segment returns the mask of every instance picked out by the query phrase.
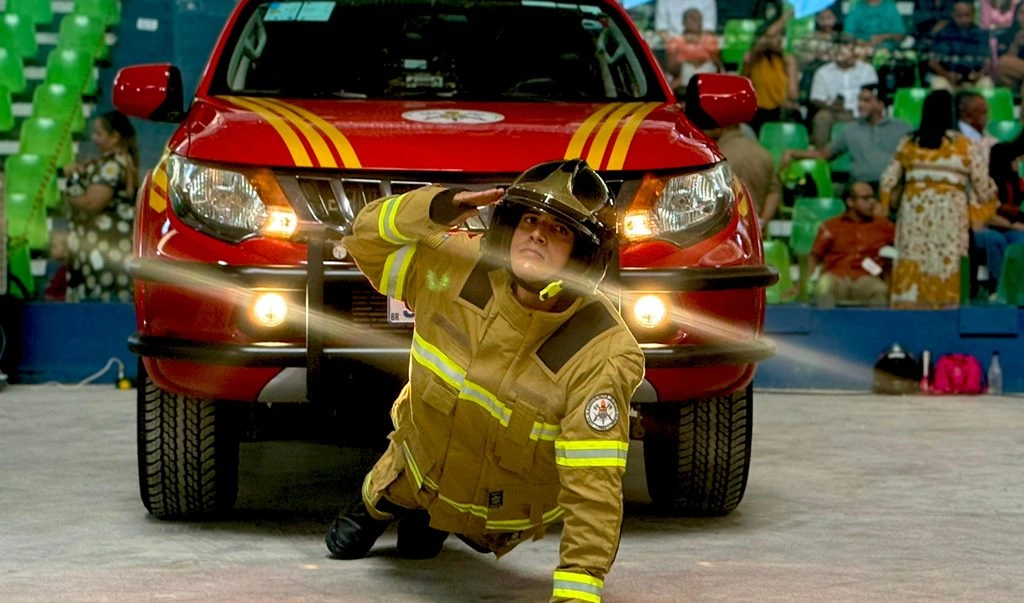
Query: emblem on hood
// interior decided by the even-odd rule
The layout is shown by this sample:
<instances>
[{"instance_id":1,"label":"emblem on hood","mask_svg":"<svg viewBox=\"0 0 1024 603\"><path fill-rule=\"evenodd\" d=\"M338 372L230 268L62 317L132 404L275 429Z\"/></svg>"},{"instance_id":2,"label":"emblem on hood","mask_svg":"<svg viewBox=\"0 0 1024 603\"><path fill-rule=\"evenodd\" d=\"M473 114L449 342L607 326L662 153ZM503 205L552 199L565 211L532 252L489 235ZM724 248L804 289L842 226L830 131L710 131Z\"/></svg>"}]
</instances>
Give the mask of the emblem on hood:
<instances>
[{"instance_id":1,"label":"emblem on hood","mask_svg":"<svg viewBox=\"0 0 1024 603\"><path fill-rule=\"evenodd\" d=\"M494 112L475 110L453 109L433 109L429 110L419 110L403 112L402 117L407 120L416 122L438 124L483 124L496 123L504 120L504 115Z\"/></svg>"}]
</instances>

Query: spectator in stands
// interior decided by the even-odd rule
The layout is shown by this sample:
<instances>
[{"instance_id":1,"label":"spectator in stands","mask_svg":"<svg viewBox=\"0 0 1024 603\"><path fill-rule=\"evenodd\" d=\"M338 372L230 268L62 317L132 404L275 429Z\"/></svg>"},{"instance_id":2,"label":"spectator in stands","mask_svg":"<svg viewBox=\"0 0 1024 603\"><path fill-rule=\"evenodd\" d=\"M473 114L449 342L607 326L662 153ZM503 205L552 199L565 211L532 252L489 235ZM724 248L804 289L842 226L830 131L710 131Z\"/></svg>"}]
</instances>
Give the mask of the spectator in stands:
<instances>
[{"instance_id":1,"label":"spectator in stands","mask_svg":"<svg viewBox=\"0 0 1024 603\"><path fill-rule=\"evenodd\" d=\"M912 34L919 38L927 37L947 22L952 12L955 0L916 0L912 16L914 30Z\"/></svg>"},{"instance_id":2,"label":"spectator in stands","mask_svg":"<svg viewBox=\"0 0 1024 603\"><path fill-rule=\"evenodd\" d=\"M798 41L792 51L802 73L808 70L813 71L822 64L832 60L834 56L834 47L840 38L837 15L831 8L827 8L815 14L815 30Z\"/></svg>"},{"instance_id":3,"label":"spectator in stands","mask_svg":"<svg viewBox=\"0 0 1024 603\"><path fill-rule=\"evenodd\" d=\"M852 44L840 44L835 47L834 59L818 68L813 77L810 92L810 101L817 110L812 119L812 142L815 148L825 148L828 144L833 125L837 122L848 122L858 116L859 94L863 86L878 83L877 73L871 65L856 58Z\"/></svg>"},{"instance_id":4,"label":"spectator in stands","mask_svg":"<svg viewBox=\"0 0 1024 603\"><path fill-rule=\"evenodd\" d=\"M1011 243L1024 243L1024 216L1021 212L1021 203L1024 198L1024 191L1019 173L1020 162L1024 149L1013 143L998 143L991 148L989 172L997 188L999 201L998 211L983 225L973 225L974 245L984 251L989 275L988 285L992 290L996 289L1000 275L1005 248Z\"/></svg>"},{"instance_id":5,"label":"spectator in stands","mask_svg":"<svg viewBox=\"0 0 1024 603\"><path fill-rule=\"evenodd\" d=\"M992 87L993 83L989 74L991 67L991 49L989 45L989 34L975 24L975 10L972 0L957 0L952 11L952 20L940 28L934 34L928 56L928 66L931 72L931 85L932 89L956 90L967 88Z\"/></svg>"},{"instance_id":6,"label":"spectator in stands","mask_svg":"<svg viewBox=\"0 0 1024 603\"><path fill-rule=\"evenodd\" d=\"M851 161L850 176L852 181L866 182L876 191L883 172L889 165L899 143L912 129L910 124L902 120L887 117L886 105L879 97L877 85L866 85L861 88L857 97L859 118L847 125L837 137L826 147L806 151L791 149L784 152L779 165L785 168L793 159L814 158L830 160L849 152Z\"/></svg>"},{"instance_id":7,"label":"spectator in stands","mask_svg":"<svg viewBox=\"0 0 1024 603\"><path fill-rule=\"evenodd\" d=\"M844 31L876 48L882 48L895 49L905 37L906 33L905 24L893 0L858 0L849 11L845 20Z\"/></svg>"},{"instance_id":8,"label":"spectator in stands","mask_svg":"<svg viewBox=\"0 0 1024 603\"><path fill-rule=\"evenodd\" d=\"M91 123L91 140L99 152L98 156L82 163L66 166L62 171L68 181L67 192L72 212L72 227L68 242L69 262L67 301L115 301L128 302L133 299L133 287L124 263L131 254L132 228L134 217L134 195L138 181L138 150L134 128L127 117L116 110L99 115Z\"/></svg>"},{"instance_id":9,"label":"spectator in stands","mask_svg":"<svg viewBox=\"0 0 1024 603\"><path fill-rule=\"evenodd\" d=\"M43 294L44 301L64 301L66 297L67 281L68 243L69 232L67 220L54 218L52 222L50 231L49 250L45 276L46 284Z\"/></svg>"},{"instance_id":10,"label":"spectator in stands","mask_svg":"<svg viewBox=\"0 0 1024 603\"><path fill-rule=\"evenodd\" d=\"M979 0L980 12L980 17L978 21L979 26L983 29L991 31L1005 30L1014 23L1016 10L1021 0Z\"/></svg>"},{"instance_id":11,"label":"spectator in stands","mask_svg":"<svg viewBox=\"0 0 1024 603\"><path fill-rule=\"evenodd\" d=\"M1015 17L1010 27L997 35L997 46L998 58L996 70L997 81L1002 85L1009 87L1016 92L1024 95L1024 2L1016 6Z\"/></svg>"},{"instance_id":12,"label":"spectator in stands","mask_svg":"<svg viewBox=\"0 0 1024 603\"><path fill-rule=\"evenodd\" d=\"M701 12L695 8L690 8L683 14L684 30L681 35L669 37L666 43L666 59L669 74L673 77L672 85L674 89L685 88L693 75L700 73L711 73L724 71L717 35L704 30Z\"/></svg>"},{"instance_id":13,"label":"spectator in stands","mask_svg":"<svg viewBox=\"0 0 1024 603\"><path fill-rule=\"evenodd\" d=\"M895 228L887 218L875 216L877 202L874 190L869 183L854 181L847 189L845 199L847 209L845 213L821 224L807 262L808 274L812 274L820 263L822 272L815 285L815 303L820 308L834 308L837 302L857 305L886 306L888 299L888 285L884 276L888 263L879 254L881 249L893 243Z\"/></svg>"},{"instance_id":14,"label":"spectator in stands","mask_svg":"<svg viewBox=\"0 0 1024 603\"><path fill-rule=\"evenodd\" d=\"M754 88L758 107L751 125L757 133L762 123L783 120L784 112L794 112L798 110L797 100L799 96L799 74L794 57L783 52L783 32L792 12L787 10L781 18L770 24L762 27L751 49L744 58L743 74L751 80Z\"/></svg>"},{"instance_id":15,"label":"spectator in stands","mask_svg":"<svg viewBox=\"0 0 1024 603\"><path fill-rule=\"evenodd\" d=\"M981 149L984 162L988 163L989 149L999 141L986 132L989 119L989 110L987 102L983 96L974 90L964 90L957 93L956 97L958 122L957 129L973 143Z\"/></svg>"},{"instance_id":16,"label":"spectator in stands","mask_svg":"<svg viewBox=\"0 0 1024 603\"><path fill-rule=\"evenodd\" d=\"M694 8L698 9L702 15L703 27L710 32L717 32L717 0L656 0L655 28L666 42L670 36L677 36L683 34L684 13L689 9Z\"/></svg>"},{"instance_id":17,"label":"spectator in stands","mask_svg":"<svg viewBox=\"0 0 1024 603\"><path fill-rule=\"evenodd\" d=\"M900 143L890 165L882 176L880 215L888 215L891 205L897 204L897 227L896 244L898 256L894 264L890 297L892 306L903 308L945 308L958 306L960 299L960 258L968 253L969 225L986 222L996 210L998 192L977 147L955 129L955 110L953 95L944 89L930 92L924 101L920 128ZM968 188L973 188L974 194L968 196ZM893 193L903 187L894 199Z\"/></svg>"},{"instance_id":18,"label":"spectator in stands","mask_svg":"<svg viewBox=\"0 0 1024 603\"><path fill-rule=\"evenodd\" d=\"M759 223L763 230L764 225L774 217L781 199L781 183L775 169L774 160L771 154L755 140L743 134L740 126L732 126L727 128L706 130L708 135L716 139L720 150L727 160L733 172L746 186L757 209Z\"/></svg>"}]
</instances>

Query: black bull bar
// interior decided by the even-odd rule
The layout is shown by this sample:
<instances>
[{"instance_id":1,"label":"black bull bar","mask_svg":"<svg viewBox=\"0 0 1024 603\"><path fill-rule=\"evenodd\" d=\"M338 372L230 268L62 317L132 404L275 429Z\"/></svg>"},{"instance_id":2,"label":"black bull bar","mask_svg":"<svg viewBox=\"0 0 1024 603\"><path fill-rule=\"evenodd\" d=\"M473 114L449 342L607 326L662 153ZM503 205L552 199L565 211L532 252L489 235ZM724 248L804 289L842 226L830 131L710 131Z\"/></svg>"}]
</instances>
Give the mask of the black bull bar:
<instances>
[{"instance_id":1,"label":"black bull bar","mask_svg":"<svg viewBox=\"0 0 1024 603\"><path fill-rule=\"evenodd\" d=\"M309 400L320 399L327 381L324 377L326 363L337 360L376 367L401 377L408 373L409 346L355 346L335 347L326 345L324 328L305 328L305 344L209 342L136 333L128 339L128 349L141 356L190 361L206 364L254 367L306 367L307 396ZM367 284L367 278L356 268L325 266L325 252L328 242L318 236L308 242L308 266L237 266L134 258L128 264L133 278L145 281L176 283L187 287L190 283L228 282L246 288L274 288L305 289L306 316L315 316L325 311L324 285L331 283ZM620 269L608 275L606 282L614 285L619 292L678 292L736 290L768 287L778 281L779 273L768 265L703 268ZM642 344L648 368L695 367L757 363L775 354L775 345L767 339L752 338L701 344L676 345Z\"/></svg>"}]
</instances>

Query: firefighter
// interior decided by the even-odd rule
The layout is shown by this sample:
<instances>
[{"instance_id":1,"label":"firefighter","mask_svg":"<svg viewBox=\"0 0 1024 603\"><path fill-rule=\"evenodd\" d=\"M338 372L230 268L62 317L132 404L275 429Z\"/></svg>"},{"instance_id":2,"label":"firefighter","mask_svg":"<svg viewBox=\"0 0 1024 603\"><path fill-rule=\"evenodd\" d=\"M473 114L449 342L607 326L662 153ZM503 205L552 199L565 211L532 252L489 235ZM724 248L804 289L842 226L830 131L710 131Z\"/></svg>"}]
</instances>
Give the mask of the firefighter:
<instances>
[{"instance_id":1,"label":"firefighter","mask_svg":"<svg viewBox=\"0 0 1024 603\"><path fill-rule=\"evenodd\" d=\"M381 293L401 299L416 313L409 379L392 407L393 430L387 450L364 479L361 500L334 520L326 536L327 547L337 559L363 558L390 523L398 521L398 553L418 558L437 556L450 532L477 550L502 556L526 539L540 539L552 523L562 522L560 562L554 573L552 600L600 601L604 578L617 554L623 510L621 485L627 456L629 401L644 376L644 354L612 304L598 289L617 245L615 208L604 180L582 160L545 162L523 172L508 188L474 192L430 186L371 202L356 218L353 234L343 241L359 267ZM491 224L482 238L452 228L492 204Z\"/></svg>"}]
</instances>

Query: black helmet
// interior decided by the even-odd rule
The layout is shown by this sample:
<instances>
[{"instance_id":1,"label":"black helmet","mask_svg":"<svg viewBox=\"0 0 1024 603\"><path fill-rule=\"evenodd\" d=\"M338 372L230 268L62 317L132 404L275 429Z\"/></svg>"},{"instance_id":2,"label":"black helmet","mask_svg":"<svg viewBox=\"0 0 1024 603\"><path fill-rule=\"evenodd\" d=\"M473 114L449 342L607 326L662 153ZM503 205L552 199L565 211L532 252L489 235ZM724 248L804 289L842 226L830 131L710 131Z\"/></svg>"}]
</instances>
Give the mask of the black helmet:
<instances>
[{"instance_id":1,"label":"black helmet","mask_svg":"<svg viewBox=\"0 0 1024 603\"><path fill-rule=\"evenodd\" d=\"M482 250L507 268L512 234L517 227L524 212L531 209L544 212L558 219L574 230L575 242L570 263L570 274L568 279L575 288L592 293L603 279L616 245L616 214L613 200L604 181L583 159L572 159L541 163L523 172L508 188L502 201L494 207L488 230L483 239Z\"/></svg>"}]
</instances>

